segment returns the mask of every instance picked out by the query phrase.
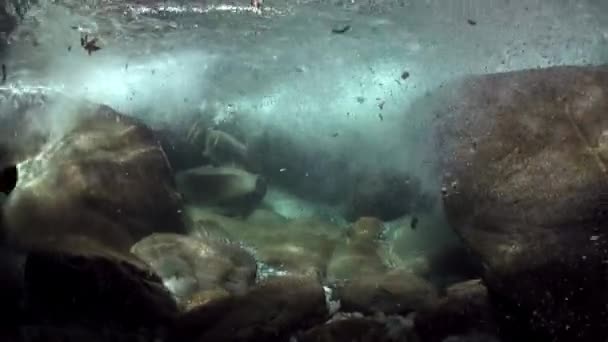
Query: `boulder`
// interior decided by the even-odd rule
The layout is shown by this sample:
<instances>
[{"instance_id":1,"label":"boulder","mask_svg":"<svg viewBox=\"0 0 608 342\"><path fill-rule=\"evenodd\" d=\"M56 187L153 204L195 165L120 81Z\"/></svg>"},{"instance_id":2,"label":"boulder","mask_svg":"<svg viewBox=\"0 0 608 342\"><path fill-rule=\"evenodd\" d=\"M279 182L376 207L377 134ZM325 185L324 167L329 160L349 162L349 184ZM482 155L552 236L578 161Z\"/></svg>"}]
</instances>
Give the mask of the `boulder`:
<instances>
[{"instance_id":1,"label":"boulder","mask_svg":"<svg viewBox=\"0 0 608 342\"><path fill-rule=\"evenodd\" d=\"M427 281L410 272L398 270L392 270L384 274L367 274L338 284L336 296L340 300L342 312L360 312L368 314L383 313L404 315L414 311L427 309L434 306L438 299L435 288Z\"/></svg>"},{"instance_id":2,"label":"boulder","mask_svg":"<svg viewBox=\"0 0 608 342\"><path fill-rule=\"evenodd\" d=\"M51 249L33 251L28 254L24 267L25 305L28 318L24 323L34 324L49 323L59 326L64 325L75 325L121 329L169 327L177 314L176 304L160 279L141 261L134 256L112 250L92 240L80 238L58 240Z\"/></svg>"},{"instance_id":3,"label":"boulder","mask_svg":"<svg viewBox=\"0 0 608 342\"><path fill-rule=\"evenodd\" d=\"M50 241L61 237L84 236L97 240L125 252L138 240L155 232L184 232L181 214L181 198L175 189L173 175L164 153L152 132L142 123L118 113L106 106L83 105L74 110L78 113L73 118L72 127L55 139L48 140L37 154L18 162L19 178L3 209L4 231L11 242L26 248L47 245Z\"/></svg>"},{"instance_id":4,"label":"boulder","mask_svg":"<svg viewBox=\"0 0 608 342\"><path fill-rule=\"evenodd\" d=\"M240 169L229 167L216 167L204 166L179 172L176 177L178 188L183 195L185 200L193 204L211 207L217 207L222 214L245 216L251 213L264 197L266 193L267 185L265 180L259 176Z\"/></svg>"},{"instance_id":5,"label":"boulder","mask_svg":"<svg viewBox=\"0 0 608 342\"><path fill-rule=\"evenodd\" d=\"M205 239L175 234L163 233L165 234L154 234L136 243L131 249L132 253L136 255L149 264L152 269L161 277L166 285L183 305L196 295L201 296L202 291L224 290L231 294L243 294L255 282L257 266L256 261L251 254L242 249L239 245L222 240ZM200 298L194 301L201 301Z\"/></svg>"},{"instance_id":6,"label":"boulder","mask_svg":"<svg viewBox=\"0 0 608 342\"><path fill-rule=\"evenodd\" d=\"M438 154L444 183L442 189L445 210L450 223L472 251L481 258L485 267L484 279L490 291L491 297L503 310L513 332L528 330L527 338L557 341L581 341L608 337L608 291L606 277L608 210L606 206L608 147L608 67L554 67L546 69L528 70L472 77L449 86L439 102L437 130Z\"/></svg>"},{"instance_id":7,"label":"boulder","mask_svg":"<svg viewBox=\"0 0 608 342\"><path fill-rule=\"evenodd\" d=\"M186 313L179 319L176 325L174 340L179 341L286 341L296 331L310 328L325 321L328 315L323 287L317 282L309 278L291 277L270 278L261 283L246 294L228 297L210 302Z\"/></svg>"}]
</instances>

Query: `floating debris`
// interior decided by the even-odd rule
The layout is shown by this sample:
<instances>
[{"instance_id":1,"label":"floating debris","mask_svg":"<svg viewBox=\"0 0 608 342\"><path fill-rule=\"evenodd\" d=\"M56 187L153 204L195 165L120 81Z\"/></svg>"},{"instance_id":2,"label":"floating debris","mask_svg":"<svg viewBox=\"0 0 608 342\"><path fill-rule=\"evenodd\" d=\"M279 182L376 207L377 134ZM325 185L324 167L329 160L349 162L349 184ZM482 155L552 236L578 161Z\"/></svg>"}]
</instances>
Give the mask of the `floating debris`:
<instances>
[{"instance_id":1,"label":"floating debris","mask_svg":"<svg viewBox=\"0 0 608 342\"><path fill-rule=\"evenodd\" d=\"M356 99L359 104L363 104L365 102L365 98L363 96L360 96L356 97Z\"/></svg>"},{"instance_id":2,"label":"floating debris","mask_svg":"<svg viewBox=\"0 0 608 342\"><path fill-rule=\"evenodd\" d=\"M413 216L410 222L410 227L412 230L416 230L419 220L418 219L415 215L414 218Z\"/></svg>"},{"instance_id":3,"label":"floating debris","mask_svg":"<svg viewBox=\"0 0 608 342\"><path fill-rule=\"evenodd\" d=\"M334 133L330 136L334 137L334 138L339 136L339 133L337 132Z\"/></svg>"},{"instance_id":4,"label":"floating debris","mask_svg":"<svg viewBox=\"0 0 608 342\"><path fill-rule=\"evenodd\" d=\"M378 113L378 116L381 121L385 120L384 119L382 114L380 113Z\"/></svg>"},{"instance_id":5,"label":"floating debris","mask_svg":"<svg viewBox=\"0 0 608 342\"><path fill-rule=\"evenodd\" d=\"M379 103L378 106L380 110L383 110L383 106L384 108L385 101L383 101Z\"/></svg>"},{"instance_id":6,"label":"floating debris","mask_svg":"<svg viewBox=\"0 0 608 342\"><path fill-rule=\"evenodd\" d=\"M2 71L2 81L3 83L6 82L7 78L7 71L5 63L4 65L3 63L1 67Z\"/></svg>"},{"instance_id":7,"label":"floating debris","mask_svg":"<svg viewBox=\"0 0 608 342\"><path fill-rule=\"evenodd\" d=\"M596 241L600 238L599 237L598 235L594 235L590 237L590 241Z\"/></svg>"},{"instance_id":8,"label":"floating debris","mask_svg":"<svg viewBox=\"0 0 608 342\"><path fill-rule=\"evenodd\" d=\"M344 25L344 26L336 28L332 28L331 32L335 34L343 34L347 32L351 29L351 26L349 25Z\"/></svg>"},{"instance_id":9,"label":"floating debris","mask_svg":"<svg viewBox=\"0 0 608 342\"><path fill-rule=\"evenodd\" d=\"M477 25L477 22L471 19L468 19L467 22L469 25L473 26Z\"/></svg>"},{"instance_id":10,"label":"floating debris","mask_svg":"<svg viewBox=\"0 0 608 342\"><path fill-rule=\"evenodd\" d=\"M407 71L403 71L403 73L401 75L401 79L404 80L408 79L410 77L410 73Z\"/></svg>"},{"instance_id":11,"label":"floating debris","mask_svg":"<svg viewBox=\"0 0 608 342\"><path fill-rule=\"evenodd\" d=\"M81 38L80 42L82 47L87 51L90 56L92 53L101 49L102 48L97 45L97 38L93 38L93 39L89 41L88 39L88 35L83 35L85 36Z\"/></svg>"},{"instance_id":12,"label":"floating debris","mask_svg":"<svg viewBox=\"0 0 608 342\"><path fill-rule=\"evenodd\" d=\"M286 168L282 168L278 171L280 172L284 172L288 169Z\"/></svg>"},{"instance_id":13,"label":"floating debris","mask_svg":"<svg viewBox=\"0 0 608 342\"><path fill-rule=\"evenodd\" d=\"M255 10L260 11L262 10L263 0L251 0L251 5Z\"/></svg>"}]
</instances>

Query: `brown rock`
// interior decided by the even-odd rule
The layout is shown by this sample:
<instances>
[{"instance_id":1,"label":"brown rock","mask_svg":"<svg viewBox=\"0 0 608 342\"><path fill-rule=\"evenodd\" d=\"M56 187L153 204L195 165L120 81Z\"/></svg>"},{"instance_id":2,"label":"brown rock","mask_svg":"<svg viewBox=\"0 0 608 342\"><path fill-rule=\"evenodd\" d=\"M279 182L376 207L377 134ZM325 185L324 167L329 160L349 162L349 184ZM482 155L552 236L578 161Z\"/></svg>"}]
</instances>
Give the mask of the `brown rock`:
<instances>
[{"instance_id":1,"label":"brown rock","mask_svg":"<svg viewBox=\"0 0 608 342\"><path fill-rule=\"evenodd\" d=\"M180 197L175 190L172 173L164 154L151 131L139 122L124 116L105 106L83 105L76 110L82 115L74 118L74 126L57 140L46 143L38 155L19 164L19 180L3 209L6 233L12 242L28 248L34 246L47 246L49 242L62 237L85 236L126 252L134 242L154 232L183 231Z\"/></svg>"},{"instance_id":2,"label":"brown rock","mask_svg":"<svg viewBox=\"0 0 608 342\"><path fill-rule=\"evenodd\" d=\"M194 295L203 291L218 290L222 289L234 294L242 294L255 282L257 268L256 259L238 245L223 240L205 239L165 233L163 234L154 234L136 243L131 249L132 253L148 263L159 275L180 301L184 302Z\"/></svg>"},{"instance_id":3,"label":"brown rock","mask_svg":"<svg viewBox=\"0 0 608 342\"><path fill-rule=\"evenodd\" d=\"M175 330L176 334L175 340L186 341L280 341L288 340L290 335L301 329L307 329L322 322L327 318L328 312L326 307L324 291L319 283L308 278L300 278L285 277L270 279L260 284L245 295L235 296L213 301L204 306L195 309L187 313L179 320Z\"/></svg>"},{"instance_id":4,"label":"brown rock","mask_svg":"<svg viewBox=\"0 0 608 342\"><path fill-rule=\"evenodd\" d=\"M435 289L429 282L409 272L394 270L384 274L368 275L352 279L338 287L337 296L341 303L341 310L347 312L359 312L373 314L373 313L398 314L402 315L431 307L436 304L438 297Z\"/></svg>"},{"instance_id":5,"label":"brown rock","mask_svg":"<svg viewBox=\"0 0 608 342\"><path fill-rule=\"evenodd\" d=\"M439 153L444 176L444 204L450 222L471 249L482 258L487 271L484 277L493 297L505 311L504 317L519 317L516 328L506 329L516 332L525 327L536 334L536 338L557 341L589 340L599 336L608 336L608 292L606 286L605 262L608 258L607 241L605 237L608 216L604 201L608 188L607 175L608 149L605 143L608 130L608 96L608 67L556 67L542 70L529 70L473 77L451 86L439 125Z\"/></svg>"},{"instance_id":6,"label":"brown rock","mask_svg":"<svg viewBox=\"0 0 608 342\"><path fill-rule=\"evenodd\" d=\"M170 325L177 314L177 307L170 294L164 287L159 277L153 274L145 265L134 256L117 252L102 246L94 241L86 239L66 239L57 242L55 248L43 251L39 250L28 254L25 266L25 287L26 307L32 322L51 322L55 324L81 324L99 327L127 327L132 329L138 327L161 327Z\"/></svg>"}]
</instances>

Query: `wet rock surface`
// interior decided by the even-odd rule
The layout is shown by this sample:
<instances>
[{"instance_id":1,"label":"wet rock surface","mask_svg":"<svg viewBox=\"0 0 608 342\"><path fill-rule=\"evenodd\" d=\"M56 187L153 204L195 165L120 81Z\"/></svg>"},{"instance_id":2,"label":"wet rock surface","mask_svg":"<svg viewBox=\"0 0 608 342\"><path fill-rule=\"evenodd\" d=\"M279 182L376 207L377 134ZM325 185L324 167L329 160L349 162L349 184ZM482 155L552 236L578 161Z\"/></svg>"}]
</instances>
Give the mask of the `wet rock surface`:
<instances>
[{"instance_id":1,"label":"wet rock surface","mask_svg":"<svg viewBox=\"0 0 608 342\"><path fill-rule=\"evenodd\" d=\"M175 332L174 340L179 341L287 341L293 332L310 328L325 321L329 315L326 307L324 290L318 282L311 278L289 277L267 279L245 295L229 297L210 302L185 314L178 320Z\"/></svg>"},{"instance_id":2,"label":"wet rock surface","mask_svg":"<svg viewBox=\"0 0 608 342\"><path fill-rule=\"evenodd\" d=\"M439 150L444 176L444 203L450 222L466 243L482 260L486 269L484 277L493 302L502 309L507 332L522 332L539 340L568 341L585 341L608 335L608 323L605 261L608 257L605 238L606 212L604 197L608 190L606 167L608 152L605 138L608 134L608 101L605 92L608 82L608 69L604 67L557 67L473 77L450 89L447 104L439 118Z\"/></svg>"},{"instance_id":3,"label":"wet rock surface","mask_svg":"<svg viewBox=\"0 0 608 342\"><path fill-rule=\"evenodd\" d=\"M78 109L79 116L74 117L74 127L56 140L51 140L44 144L38 154L19 164L19 182L3 207L5 233L11 242L21 246L44 245L50 240L70 236L86 236L127 252L131 245L140 239L154 232L182 232L184 228L181 215L181 198L175 189L172 171L153 133L140 122L122 115L105 106L84 105Z\"/></svg>"},{"instance_id":4,"label":"wet rock surface","mask_svg":"<svg viewBox=\"0 0 608 342\"><path fill-rule=\"evenodd\" d=\"M255 258L238 245L222 240L206 239L167 233L163 234L154 234L141 240L132 247L131 251L151 266L177 298L184 304L188 302L192 305L196 302L206 302L207 298L212 298L223 295L221 291L233 294L243 294L255 282L257 266Z\"/></svg>"}]
</instances>

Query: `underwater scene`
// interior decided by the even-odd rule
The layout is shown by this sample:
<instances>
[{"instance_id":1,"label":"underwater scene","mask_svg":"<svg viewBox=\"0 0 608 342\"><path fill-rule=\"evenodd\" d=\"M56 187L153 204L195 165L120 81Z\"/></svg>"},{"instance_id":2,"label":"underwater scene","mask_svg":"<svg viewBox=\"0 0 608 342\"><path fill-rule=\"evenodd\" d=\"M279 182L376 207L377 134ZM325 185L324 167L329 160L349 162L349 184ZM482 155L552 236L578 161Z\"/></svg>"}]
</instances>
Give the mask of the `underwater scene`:
<instances>
[{"instance_id":1,"label":"underwater scene","mask_svg":"<svg viewBox=\"0 0 608 342\"><path fill-rule=\"evenodd\" d=\"M1 0L0 13L0 342L52 341L215 342L232 341L345 342L608 342L608 65L608 1L591 0Z\"/></svg>"}]
</instances>

